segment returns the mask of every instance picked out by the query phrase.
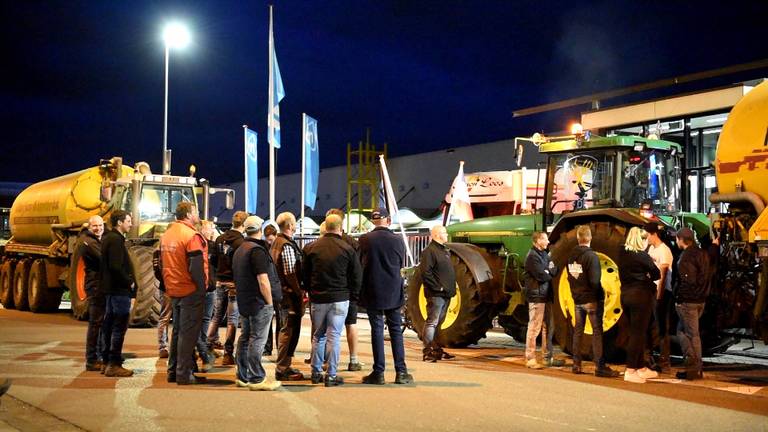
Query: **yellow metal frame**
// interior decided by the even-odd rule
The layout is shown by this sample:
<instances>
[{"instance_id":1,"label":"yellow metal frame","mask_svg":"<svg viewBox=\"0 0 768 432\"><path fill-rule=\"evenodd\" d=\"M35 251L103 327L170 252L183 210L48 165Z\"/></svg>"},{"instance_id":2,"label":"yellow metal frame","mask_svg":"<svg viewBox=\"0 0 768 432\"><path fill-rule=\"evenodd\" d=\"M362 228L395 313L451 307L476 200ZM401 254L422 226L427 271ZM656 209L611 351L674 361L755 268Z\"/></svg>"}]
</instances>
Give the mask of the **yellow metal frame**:
<instances>
[{"instance_id":1,"label":"yellow metal frame","mask_svg":"<svg viewBox=\"0 0 768 432\"><path fill-rule=\"evenodd\" d=\"M380 184L379 168L378 159L380 154L387 158L387 146L385 142L383 151L376 149L375 145L370 142L370 128L366 132L365 142L359 141L357 150L353 150L352 145L348 142L347 151L347 184L346 205L347 213L346 232L361 232L363 222L362 218L357 218L357 225L353 230L350 214L355 211L358 215L371 212L379 206L378 199ZM356 199L353 207L353 197L356 193Z\"/></svg>"}]
</instances>

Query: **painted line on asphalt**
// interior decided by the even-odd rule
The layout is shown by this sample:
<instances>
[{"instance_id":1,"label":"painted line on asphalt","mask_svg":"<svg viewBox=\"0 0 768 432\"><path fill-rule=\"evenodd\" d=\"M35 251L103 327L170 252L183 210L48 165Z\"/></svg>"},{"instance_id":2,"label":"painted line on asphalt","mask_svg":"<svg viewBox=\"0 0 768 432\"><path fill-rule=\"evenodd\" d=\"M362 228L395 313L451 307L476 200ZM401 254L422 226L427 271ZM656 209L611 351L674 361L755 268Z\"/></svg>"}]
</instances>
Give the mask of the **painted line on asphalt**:
<instances>
[{"instance_id":1,"label":"painted line on asphalt","mask_svg":"<svg viewBox=\"0 0 768 432\"><path fill-rule=\"evenodd\" d=\"M140 424L142 430L153 431L159 431L164 430L155 421L159 415L157 411L141 406L139 399L144 389L151 387L156 371L158 357L127 359L124 366L134 370L134 375L129 378L117 378L115 393L114 407L116 412L113 421L104 430L133 430Z\"/></svg>"}]
</instances>

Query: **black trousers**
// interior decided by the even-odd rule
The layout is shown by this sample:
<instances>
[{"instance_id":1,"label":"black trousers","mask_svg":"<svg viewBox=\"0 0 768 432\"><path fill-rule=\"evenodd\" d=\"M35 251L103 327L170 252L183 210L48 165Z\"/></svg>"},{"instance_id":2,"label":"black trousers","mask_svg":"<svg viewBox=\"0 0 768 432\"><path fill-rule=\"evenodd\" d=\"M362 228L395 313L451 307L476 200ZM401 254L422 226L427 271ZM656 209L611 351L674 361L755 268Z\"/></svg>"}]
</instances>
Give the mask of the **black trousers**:
<instances>
[{"instance_id":1,"label":"black trousers","mask_svg":"<svg viewBox=\"0 0 768 432\"><path fill-rule=\"evenodd\" d=\"M300 293L285 293L281 302L281 326L278 341L278 352L276 362L276 371L283 372L291 366L292 361L299 339L301 327L301 322L304 312L303 299Z\"/></svg>"},{"instance_id":2,"label":"black trousers","mask_svg":"<svg viewBox=\"0 0 768 432\"><path fill-rule=\"evenodd\" d=\"M89 295L89 302L88 309L89 317L86 340L86 362L91 363L101 360L104 349L104 342L101 334L101 330L106 310L106 299L104 295Z\"/></svg>"},{"instance_id":3,"label":"black trousers","mask_svg":"<svg viewBox=\"0 0 768 432\"><path fill-rule=\"evenodd\" d=\"M645 367L643 355L646 344L646 337L651 316L653 310L654 296L654 292L644 288L630 289L623 289L621 295L621 301L624 312L629 320L629 342L627 348L627 368L638 369Z\"/></svg>"},{"instance_id":4,"label":"black trousers","mask_svg":"<svg viewBox=\"0 0 768 432\"><path fill-rule=\"evenodd\" d=\"M204 290L198 290L188 296L177 298L172 298L173 308L173 328L168 365L168 374L171 375L175 373L177 377L177 383L187 383L192 380L195 363L194 351L201 331L204 308L204 300L205 294Z\"/></svg>"}]
</instances>

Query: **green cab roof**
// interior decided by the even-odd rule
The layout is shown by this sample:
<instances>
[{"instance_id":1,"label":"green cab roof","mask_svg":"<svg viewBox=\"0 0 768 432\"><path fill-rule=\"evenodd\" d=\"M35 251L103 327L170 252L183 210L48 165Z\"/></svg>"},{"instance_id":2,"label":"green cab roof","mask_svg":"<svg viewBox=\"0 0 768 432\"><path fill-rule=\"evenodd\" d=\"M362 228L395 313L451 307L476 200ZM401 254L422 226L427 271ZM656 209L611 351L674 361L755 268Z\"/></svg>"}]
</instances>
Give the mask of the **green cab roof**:
<instances>
[{"instance_id":1,"label":"green cab roof","mask_svg":"<svg viewBox=\"0 0 768 432\"><path fill-rule=\"evenodd\" d=\"M637 136L619 136L603 137L594 135L589 139L570 139L541 143L538 149L540 153L549 153L591 149L597 149L615 147L620 147L633 148L637 145L644 144L646 148L667 151L675 150L681 152L681 147L679 144L669 141L645 138Z\"/></svg>"}]
</instances>

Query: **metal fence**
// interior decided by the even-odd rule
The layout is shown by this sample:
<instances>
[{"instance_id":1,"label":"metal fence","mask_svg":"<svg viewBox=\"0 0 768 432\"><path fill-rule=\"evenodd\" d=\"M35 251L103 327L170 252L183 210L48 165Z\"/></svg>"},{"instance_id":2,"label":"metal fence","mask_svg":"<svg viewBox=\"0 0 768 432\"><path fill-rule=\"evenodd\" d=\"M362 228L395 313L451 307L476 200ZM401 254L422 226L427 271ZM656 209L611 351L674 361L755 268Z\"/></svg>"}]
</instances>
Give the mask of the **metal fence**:
<instances>
[{"instance_id":1,"label":"metal fence","mask_svg":"<svg viewBox=\"0 0 768 432\"><path fill-rule=\"evenodd\" d=\"M421 252L426 248L430 241L430 237L428 234L420 233L410 233L406 232L406 237L413 256L415 266L419 263ZM320 235L305 235L303 236L296 236L295 239L298 245L302 248L318 239Z\"/></svg>"}]
</instances>

